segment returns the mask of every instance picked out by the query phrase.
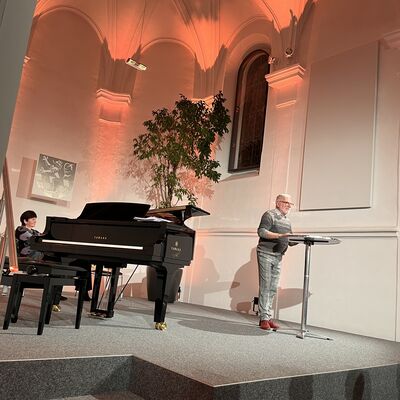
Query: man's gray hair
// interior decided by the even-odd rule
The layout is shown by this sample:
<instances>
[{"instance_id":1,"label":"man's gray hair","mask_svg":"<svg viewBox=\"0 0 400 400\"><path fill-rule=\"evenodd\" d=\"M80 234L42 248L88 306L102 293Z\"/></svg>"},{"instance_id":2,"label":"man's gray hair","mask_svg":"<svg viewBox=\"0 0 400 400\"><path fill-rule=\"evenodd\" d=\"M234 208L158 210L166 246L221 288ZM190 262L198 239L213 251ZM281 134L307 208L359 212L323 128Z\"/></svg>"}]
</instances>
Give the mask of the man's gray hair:
<instances>
[{"instance_id":1,"label":"man's gray hair","mask_svg":"<svg viewBox=\"0 0 400 400\"><path fill-rule=\"evenodd\" d=\"M282 194L277 195L276 200L276 202L281 201L283 200L284 202L286 198L291 198L291 195L286 193L282 193Z\"/></svg>"}]
</instances>

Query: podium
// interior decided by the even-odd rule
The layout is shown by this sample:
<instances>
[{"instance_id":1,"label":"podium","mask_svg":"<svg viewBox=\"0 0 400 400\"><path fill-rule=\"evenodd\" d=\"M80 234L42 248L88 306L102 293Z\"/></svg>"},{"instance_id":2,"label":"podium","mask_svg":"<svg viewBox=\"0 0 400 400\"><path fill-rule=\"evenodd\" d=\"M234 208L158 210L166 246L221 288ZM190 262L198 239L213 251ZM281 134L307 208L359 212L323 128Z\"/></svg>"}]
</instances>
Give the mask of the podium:
<instances>
[{"instance_id":1,"label":"podium","mask_svg":"<svg viewBox=\"0 0 400 400\"><path fill-rule=\"evenodd\" d=\"M303 243L305 246L305 257L304 272L303 295L302 307L301 326L301 330L295 337L303 339L307 336L321 339L330 340L334 340L331 338L312 333L306 328L309 290L310 265L311 255L311 246L316 245L331 245L338 244L341 242L339 239L332 237L317 236L311 235L288 235L289 242L296 243Z\"/></svg>"}]
</instances>

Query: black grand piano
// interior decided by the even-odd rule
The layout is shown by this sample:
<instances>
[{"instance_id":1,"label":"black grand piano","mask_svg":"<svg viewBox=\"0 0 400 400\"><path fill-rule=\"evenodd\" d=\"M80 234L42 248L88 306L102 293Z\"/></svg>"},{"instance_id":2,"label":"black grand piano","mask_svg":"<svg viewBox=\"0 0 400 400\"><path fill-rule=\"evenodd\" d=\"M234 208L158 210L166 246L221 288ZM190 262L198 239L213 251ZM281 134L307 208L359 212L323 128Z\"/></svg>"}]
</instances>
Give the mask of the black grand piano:
<instances>
[{"instance_id":1,"label":"black grand piano","mask_svg":"<svg viewBox=\"0 0 400 400\"><path fill-rule=\"evenodd\" d=\"M189 265L193 257L195 231L184 225L185 220L193 216L209 215L209 213L197 207L189 205L160 209L149 210L149 204L110 202L106 203L88 203L77 219L58 217L47 217L45 230L42 236L35 237L31 243L32 249L56 255L62 259L72 259L85 260L96 265L96 269L92 294L91 312L104 315L106 317L113 317L119 271L129 263L152 266L157 272L157 297L155 301L154 319L156 329L162 330L166 328L165 317L168 300L169 286L176 270ZM110 272L110 287L107 310L99 310L98 305L99 291L104 268L108 268Z\"/></svg>"}]
</instances>

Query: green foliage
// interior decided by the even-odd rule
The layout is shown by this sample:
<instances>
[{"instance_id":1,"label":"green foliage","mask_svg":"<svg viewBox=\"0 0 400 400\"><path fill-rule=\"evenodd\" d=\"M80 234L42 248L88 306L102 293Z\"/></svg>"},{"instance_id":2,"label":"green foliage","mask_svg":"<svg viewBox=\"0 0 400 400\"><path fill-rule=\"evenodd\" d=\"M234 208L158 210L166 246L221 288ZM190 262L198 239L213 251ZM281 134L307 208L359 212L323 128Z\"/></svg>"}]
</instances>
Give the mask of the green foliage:
<instances>
[{"instance_id":1,"label":"green foliage","mask_svg":"<svg viewBox=\"0 0 400 400\"><path fill-rule=\"evenodd\" d=\"M153 193L157 193L157 207L171 207L174 201L178 201L186 197L190 204L195 205L197 200L194 188L187 182L180 179L182 172L192 171L196 179L207 178L214 182L219 182L220 174L216 169L221 165L213 157L213 144L227 132L230 119L228 112L224 105L225 99L220 91L213 99L212 107L208 107L204 101L194 102L182 95L171 111L165 108L153 111L153 119L145 121L143 125L147 129L147 133L141 135L133 140L133 154L138 160L149 160Z\"/></svg>"}]
</instances>

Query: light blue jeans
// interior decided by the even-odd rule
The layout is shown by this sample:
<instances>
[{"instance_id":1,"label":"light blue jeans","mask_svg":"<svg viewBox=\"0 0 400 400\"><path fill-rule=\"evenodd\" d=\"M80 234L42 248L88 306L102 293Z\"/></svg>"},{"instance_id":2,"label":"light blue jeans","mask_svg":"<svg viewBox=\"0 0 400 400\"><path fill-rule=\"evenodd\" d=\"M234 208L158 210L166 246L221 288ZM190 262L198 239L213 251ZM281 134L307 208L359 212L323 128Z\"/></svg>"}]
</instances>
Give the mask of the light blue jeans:
<instances>
[{"instance_id":1,"label":"light blue jeans","mask_svg":"<svg viewBox=\"0 0 400 400\"><path fill-rule=\"evenodd\" d=\"M272 317L272 307L274 298L277 292L281 269L282 255L278 253L274 255L261 251L257 248L257 256L259 272L259 294L258 307L260 320L270 320Z\"/></svg>"}]
</instances>

